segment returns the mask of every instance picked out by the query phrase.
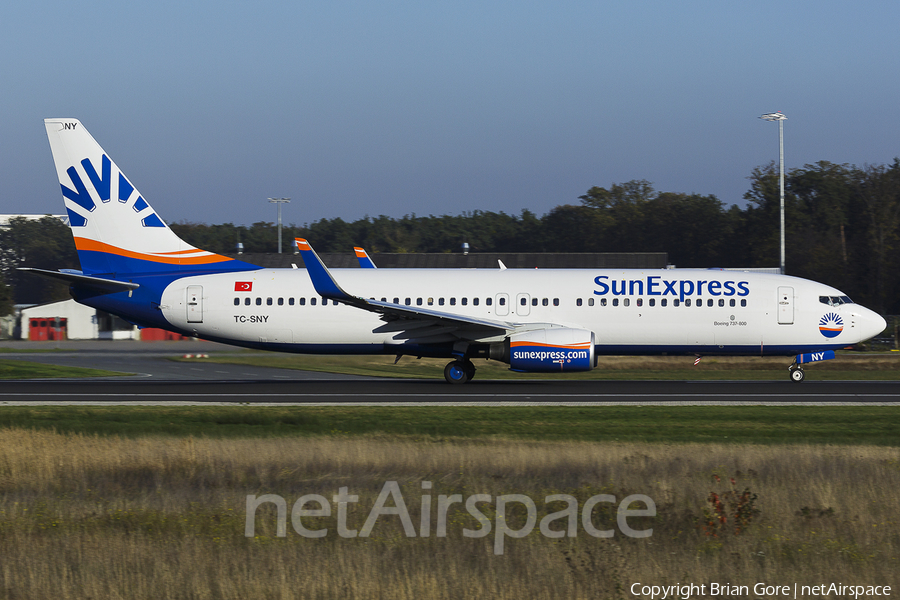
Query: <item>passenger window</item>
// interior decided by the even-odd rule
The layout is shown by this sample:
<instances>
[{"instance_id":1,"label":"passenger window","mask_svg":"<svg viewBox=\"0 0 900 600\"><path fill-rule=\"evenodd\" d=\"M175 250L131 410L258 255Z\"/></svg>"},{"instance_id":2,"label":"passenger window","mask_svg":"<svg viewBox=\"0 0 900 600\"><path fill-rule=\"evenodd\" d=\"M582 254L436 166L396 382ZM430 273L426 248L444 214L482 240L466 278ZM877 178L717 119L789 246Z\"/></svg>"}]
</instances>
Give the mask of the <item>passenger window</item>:
<instances>
[{"instance_id":1,"label":"passenger window","mask_svg":"<svg viewBox=\"0 0 900 600\"><path fill-rule=\"evenodd\" d=\"M662 300L661 298L660 305L662 307L666 307L667 305L667 299L663 298Z\"/></svg>"},{"instance_id":2,"label":"passenger window","mask_svg":"<svg viewBox=\"0 0 900 600\"><path fill-rule=\"evenodd\" d=\"M538 298L534 297L536 298L532 298L532 306L537 306L538 304Z\"/></svg>"},{"instance_id":3,"label":"passenger window","mask_svg":"<svg viewBox=\"0 0 900 600\"><path fill-rule=\"evenodd\" d=\"M747 300L745 299L741 299L741 307L746 307L747 305Z\"/></svg>"},{"instance_id":4,"label":"passenger window","mask_svg":"<svg viewBox=\"0 0 900 600\"><path fill-rule=\"evenodd\" d=\"M589 298L588 301L588 306L594 306L595 302L594 298Z\"/></svg>"},{"instance_id":5,"label":"passenger window","mask_svg":"<svg viewBox=\"0 0 900 600\"><path fill-rule=\"evenodd\" d=\"M399 299L400 298L396 297L392 299L394 304L399 304Z\"/></svg>"},{"instance_id":6,"label":"passenger window","mask_svg":"<svg viewBox=\"0 0 900 600\"><path fill-rule=\"evenodd\" d=\"M601 306L607 306L607 299L605 298L601 298L601 303L600 301Z\"/></svg>"},{"instance_id":7,"label":"passenger window","mask_svg":"<svg viewBox=\"0 0 900 600\"><path fill-rule=\"evenodd\" d=\"M311 306L315 306L317 301L318 300L314 297L310 298L310 304Z\"/></svg>"},{"instance_id":8,"label":"passenger window","mask_svg":"<svg viewBox=\"0 0 900 600\"><path fill-rule=\"evenodd\" d=\"M492 298L488 297L485 301L486 306L491 306L492 304Z\"/></svg>"},{"instance_id":9,"label":"passenger window","mask_svg":"<svg viewBox=\"0 0 900 600\"><path fill-rule=\"evenodd\" d=\"M451 306L455 306L456 304L456 299L455 297L451 297L449 302Z\"/></svg>"},{"instance_id":10,"label":"passenger window","mask_svg":"<svg viewBox=\"0 0 900 600\"><path fill-rule=\"evenodd\" d=\"M244 301L244 304L248 306L251 304L251 298L247 297L246 297Z\"/></svg>"},{"instance_id":11,"label":"passenger window","mask_svg":"<svg viewBox=\"0 0 900 600\"><path fill-rule=\"evenodd\" d=\"M627 307L628 306L630 305L630 300L629 298L625 298L623 301L623 305Z\"/></svg>"},{"instance_id":12,"label":"passenger window","mask_svg":"<svg viewBox=\"0 0 900 600\"><path fill-rule=\"evenodd\" d=\"M295 304L295 299L292 297L288 299L288 303L290 306L294 306Z\"/></svg>"},{"instance_id":13,"label":"passenger window","mask_svg":"<svg viewBox=\"0 0 900 600\"><path fill-rule=\"evenodd\" d=\"M554 298L553 301L553 306L559 306L559 300L558 298Z\"/></svg>"},{"instance_id":14,"label":"passenger window","mask_svg":"<svg viewBox=\"0 0 900 600\"><path fill-rule=\"evenodd\" d=\"M417 298L416 302L417 306L422 306L423 304L423 299L421 298Z\"/></svg>"},{"instance_id":15,"label":"passenger window","mask_svg":"<svg viewBox=\"0 0 900 600\"><path fill-rule=\"evenodd\" d=\"M407 297L405 300L405 305L410 306L411 304L411 298Z\"/></svg>"},{"instance_id":16,"label":"passenger window","mask_svg":"<svg viewBox=\"0 0 900 600\"><path fill-rule=\"evenodd\" d=\"M300 299L299 297L299 303L301 306L305 306L306 302L306 301L305 297L301 297Z\"/></svg>"},{"instance_id":17,"label":"passenger window","mask_svg":"<svg viewBox=\"0 0 900 600\"><path fill-rule=\"evenodd\" d=\"M637 298L636 301L636 306L641 307L643 304L642 298Z\"/></svg>"},{"instance_id":18,"label":"passenger window","mask_svg":"<svg viewBox=\"0 0 900 600\"><path fill-rule=\"evenodd\" d=\"M714 304L714 302L712 298L711 298L707 300L707 305L708 307L712 307Z\"/></svg>"},{"instance_id":19,"label":"passenger window","mask_svg":"<svg viewBox=\"0 0 900 600\"><path fill-rule=\"evenodd\" d=\"M692 306L691 305L691 299L685 299L684 301L684 305L688 307Z\"/></svg>"},{"instance_id":20,"label":"passenger window","mask_svg":"<svg viewBox=\"0 0 900 600\"><path fill-rule=\"evenodd\" d=\"M524 297L523 296L520 300L520 305L522 306L526 306L527 304L527 299Z\"/></svg>"},{"instance_id":21,"label":"passenger window","mask_svg":"<svg viewBox=\"0 0 900 600\"><path fill-rule=\"evenodd\" d=\"M725 306L725 302L724 299L719 299L718 301L718 305L719 307L723 307Z\"/></svg>"},{"instance_id":22,"label":"passenger window","mask_svg":"<svg viewBox=\"0 0 900 600\"><path fill-rule=\"evenodd\" d=\"M477 297L473 298L473 304L474 306L478 306L479 304L479 299L480 298Z\"/></svg>"},{"instance_id":23,"label":"passenger window","mask_svg":"<svg viewBox=\"0 0 900 600\"><path fill-rule=\"evenodd\" d=\"M461 300L461 304L464 306L466 306L468 302L468 299L464 297Z\"/></svg>"},{"instance_id":24,"label":"passenger window","mask_svg":"<svg viewBox=\"0 0 900 600\"><path fill-rule=\"evenodd\" d=\"M256 300L256 305L262 305L262 299L261 297L257 297Z\"/></svg>"},{"instance_id":25,"label":"passenger window","mask_svg":"<svg viewBox=\"0 0 900 600\"><path fill-rule=\"evenodd\" d=\"M445 302L444 298L439 298L438 303L441 306L443 306Z\"/></svg>"},{"instance_id":26,"label":"passenger window","mask_svg":"<svg viewBox=\"0 0 900 600\"><path fill-rule=\"evenodd\" d=\"M270 306L273 304L273 300L270 296L269 298L267 298L266 303L269 307Z\"/></svg>"},{"instance_id":27,"label":"passenger window","mask_svg":"<svg viewBox=\"0 0 900 600\"><path fill-rule=\"evenodd\" d=\"M649 306L651 307L655 306L655 299L651 298L650 300L649 298Z\"/></svg>"},{"instance_id":28,"label":"passenger window","mask_svg":"<svg viewBox=\"0 0 900 600\"><path fill-rule=\"evenodd\" d=\"M240 300L239 298L235 298L234 301L234 305L237 306L240 304Z\"/></svg>"},{"instance_id":29,"label":"passenger window","mask_svg":"<svg viewBox=\"0 0 900 600\"><path fill-rule=\"evenodd\" d=\"M387 299L383 297L381 298L381 302L387 302Z\"/></svg>"},{"instance_id":30,"label":"passenger window","mask_svg":"<svg viewBox=\"0 0 900 600\"><path fill-rule=\"evenodd\" d=\"M679 299L673 299L673 306L677 307L680 306L680 302L681 303Z\"/></svg>"},{"instance_id":31,"label":"passenger window","mask_svg":"<svg viewBox=\"0 0 900 600\"><path fill-rule=\"evenodd\" d=\"M499 304L502 306L505 306L506 304L506 299L505 297L501 297L499 300Z\"/></svg>"},{"instance_id":32,"label":"passenger window","mask_svg":"<svg viewBox=\"0 0 900 600\"><path fill-rule=\"evenodd\" d=\"M736 304L735 298L734 300L733 298L729 300L729 305L730 307L734 307Z\"/></svg>"},{"instance_id":33,"label":"passenger window","mask_svg":"<svg viewBox=\"0 0 900 600\"><path fill-rule=\"evenodd\" d=\"M284 304L284 299L280 297L279 296L277 303L279 306L283 306Z\"/></svg>"},{"instance_id":34,"label":"passenger window","mask_svg":"<svg viewBox=\"0 0 900 600\"><path fill-rule=\"evenodd\" d=\"M619 300L618 298L614 298L612 302L612 306L614 306L614 307L619 305Z\"/></svg>"},{"instance_id":35,"label":"passenger window","mask_svg":"<svg viewBox=\"0 0 900 600\"><path fill-rule=\"evenodd\" d=\"M577 298L579 299L576 299L576 306L582 306L583 301L581 298Z\"/></svg>"}]
</instances>

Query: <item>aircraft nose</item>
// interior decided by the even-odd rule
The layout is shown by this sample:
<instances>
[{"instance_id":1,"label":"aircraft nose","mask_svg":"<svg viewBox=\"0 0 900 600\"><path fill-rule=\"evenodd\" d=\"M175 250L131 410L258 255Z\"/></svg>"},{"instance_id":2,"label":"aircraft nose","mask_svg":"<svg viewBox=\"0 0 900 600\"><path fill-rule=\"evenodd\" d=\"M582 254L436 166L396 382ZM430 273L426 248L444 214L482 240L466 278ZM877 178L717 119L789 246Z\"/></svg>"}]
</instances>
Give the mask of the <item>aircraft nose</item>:
<instances>
[{"instance_id":1,"label":"aircraft nose","mask_svg":"<svg viewBox=\"0 0 900 600\"><path fill-rule=\"evenodd\" d=\"M879 314L873 311L866 309L861 316L863 321L861 330L863 334L863 340L866 340L876 336L885 330L887 326L886 320Z\"/></svg>"}]
</instances>

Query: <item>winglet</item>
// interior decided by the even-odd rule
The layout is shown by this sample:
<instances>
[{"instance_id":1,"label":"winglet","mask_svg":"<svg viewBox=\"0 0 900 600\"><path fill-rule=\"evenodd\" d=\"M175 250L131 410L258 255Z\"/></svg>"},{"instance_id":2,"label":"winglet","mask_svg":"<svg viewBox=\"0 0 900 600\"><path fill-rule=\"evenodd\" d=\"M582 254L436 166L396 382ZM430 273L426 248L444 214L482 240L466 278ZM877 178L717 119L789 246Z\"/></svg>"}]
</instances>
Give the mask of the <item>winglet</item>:
<instances>
[{"instance_id":1,"label":"winglet","mask_svg":"<svg viewBox=\"0 0 900 600\"><path fill-rule=\"evenodd\" d=\"M368 255L364 248L360 247L353 247L361 268L370 268L375 269L377 267L370 257Z\"/></svg>"},{"instance_id":2,"label":"winglet","mask_svg":"<svg viewBox=\"0 0 900 600\"><path fill-rule=\"evenodd\" d=\"M305 238L295 238L299 251L303 259L311 280L317 293L324 298L330 298L338 300L355 300L355 298L346 293L334 279L320 258Z\"/></svg>"}]
</instances>

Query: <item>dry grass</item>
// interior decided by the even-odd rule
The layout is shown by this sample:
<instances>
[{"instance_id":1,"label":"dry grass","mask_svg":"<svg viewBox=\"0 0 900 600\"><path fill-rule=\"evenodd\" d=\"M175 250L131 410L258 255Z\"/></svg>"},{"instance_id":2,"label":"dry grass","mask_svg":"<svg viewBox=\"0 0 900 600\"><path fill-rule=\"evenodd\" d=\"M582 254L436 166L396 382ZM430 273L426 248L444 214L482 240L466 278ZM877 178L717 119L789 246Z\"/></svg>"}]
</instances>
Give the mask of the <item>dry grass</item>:
<instances>
[{"instance_id":1,"label":"dry grass","mask_svg":"<svg viewBox=\"0 0 900 600\"><path fill-rule=\"evenodd\" d=\"M236 440L95 437L4 428L0 433L0 589L1 598L472 598L630 598L631 583L657 584L727 582L753 586L755 582L817 584L823 582L898 585L900 549L898 530L900 448L871 447L629 444L479 440L437 441L368 437ZM343 539L334 534L335 518L320 518L317 527L329 527L327 538L305 539L288 527L288 537L276 538L274 510L259 509L256 539L244 538L245 496L278 493L291 504L303 494L318 493L329 499L344 485L361 499L349 516L349 527L360 528L385 480L399 482L415 524L419 525L421 481L433 481L432 494L528 494L546 514L543 497L552 493L570 493L582 502L591 495L645 493L656 501L659 514L642 525L655 528L651 538L592 539L580 528L576 539L551 540L537 533L507 542L504 556L492 554L493 535L480 539L463 538L461 527L477 528L464 510L452 512L446 537L406 538L397 517L382 517L370 538ZM727 489L730 475L758 495L759 513L746 533L709 538L697 527L710 491Z\"/></svg>"}]
</instances>

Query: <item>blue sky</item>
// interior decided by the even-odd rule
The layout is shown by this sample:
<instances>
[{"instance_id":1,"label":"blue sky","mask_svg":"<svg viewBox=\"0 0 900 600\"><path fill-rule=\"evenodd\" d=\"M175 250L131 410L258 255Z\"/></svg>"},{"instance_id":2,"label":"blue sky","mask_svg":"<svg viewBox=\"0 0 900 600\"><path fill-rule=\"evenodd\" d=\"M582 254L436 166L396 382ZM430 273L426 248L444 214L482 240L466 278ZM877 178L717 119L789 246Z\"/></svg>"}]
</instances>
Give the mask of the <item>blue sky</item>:
<instances>
[{"instance_id":1,"label":"blue sky","mask_svg":"<svg viewBox=\"0 0 900 600\"><path fill-rule=\"evenodd\" d=\"M777 125L757 119L763 112L784 111L787 168L821 160L856 164L887 163L900 154L900 60L897 49L900 2L876 0L854 4L828 0L795 2L629 1L582 2L474 1L182 2L61 2L36 0L0 7L3 92L0 96L0 213L62 213L62 201L42 123L45 117L78 117L165 220L215 223L275 221L275 210L266 197L290 197L283 219L298 224L324 218L356 219L365 215L452 214L474 210L545 213L555 206L573 202L591 186L646 178L660 191L714 194L727 204L740 203L753 167L777 160Z\"/></svg>"}]
</instances>

